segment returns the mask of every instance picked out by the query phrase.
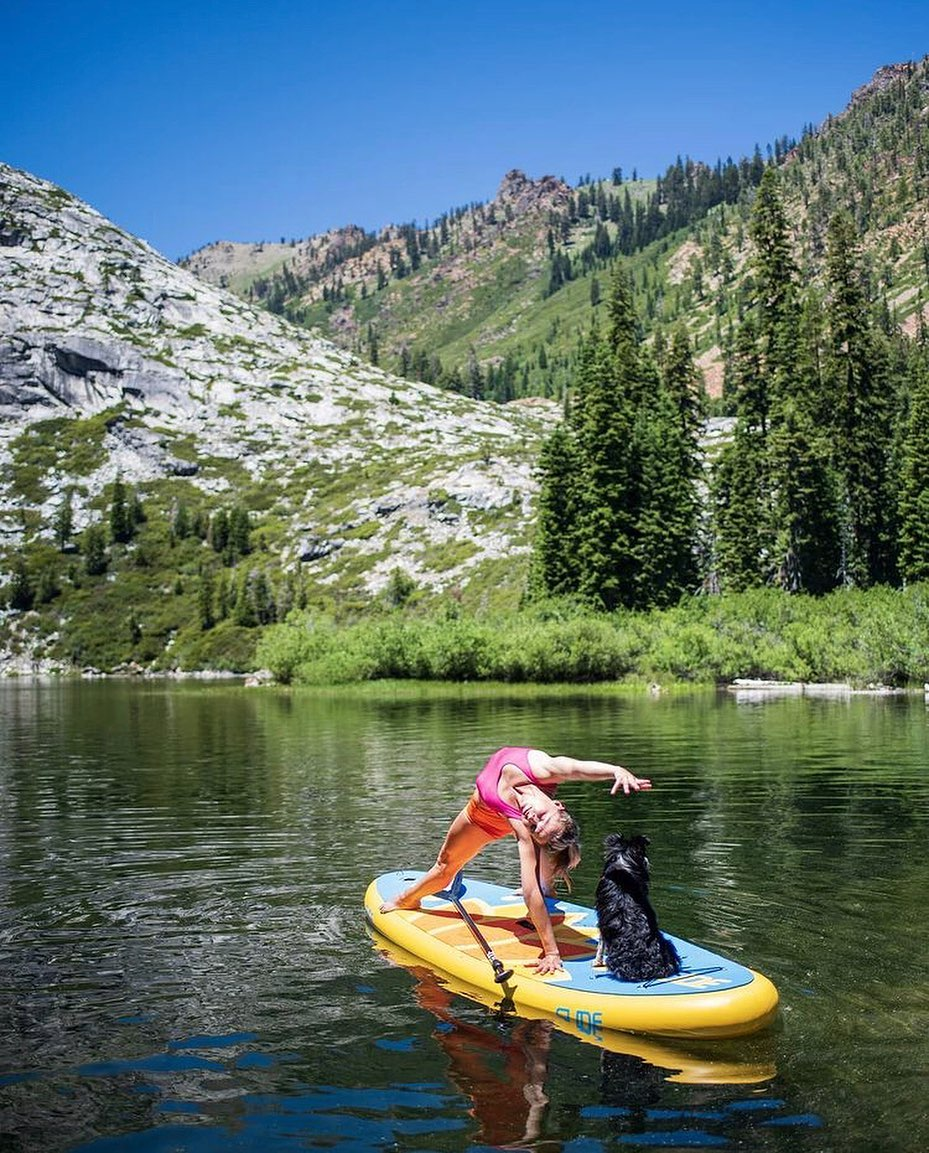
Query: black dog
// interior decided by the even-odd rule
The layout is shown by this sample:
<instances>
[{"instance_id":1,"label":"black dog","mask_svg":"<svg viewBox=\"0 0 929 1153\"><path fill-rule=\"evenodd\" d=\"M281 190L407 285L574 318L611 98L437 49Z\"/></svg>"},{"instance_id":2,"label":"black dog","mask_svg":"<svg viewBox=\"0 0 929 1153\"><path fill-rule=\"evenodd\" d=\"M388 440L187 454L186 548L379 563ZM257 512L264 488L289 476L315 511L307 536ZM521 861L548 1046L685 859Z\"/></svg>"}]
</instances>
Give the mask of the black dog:
<instances>
[{"instance_id":1,"label":"black dog","mask_svg":"<svg viewBox=\"0 0 929 1153\"><path fill-rule=\"evenodd\" d=\"M640 835L627 839L621 834L610 834L604 842L605 864L596 892L596 907L600 939L595 965L606 965L612 975L623 981L639 982L672 976L680 972L681 964L676 948L659 930L656 914L648 898L649 864L645 850L649 843L648 838Z\"/></svg>"}]
</instances>

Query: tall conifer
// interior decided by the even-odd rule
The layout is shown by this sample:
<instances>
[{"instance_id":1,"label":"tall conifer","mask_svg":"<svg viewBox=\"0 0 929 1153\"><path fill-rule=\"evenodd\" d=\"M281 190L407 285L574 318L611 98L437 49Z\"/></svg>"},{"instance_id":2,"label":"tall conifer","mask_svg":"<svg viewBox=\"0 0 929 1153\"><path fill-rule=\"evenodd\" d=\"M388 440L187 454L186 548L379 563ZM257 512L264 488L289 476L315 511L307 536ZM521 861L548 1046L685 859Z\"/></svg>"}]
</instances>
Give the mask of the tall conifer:
<instances>
[{"instance_id":1,"label":"tall conifer","mask_svg":"<svg viewBox=\"0 0 929 1153\"><path fill-rule=\"evenodd\" d=\"M805 406L788 397L781 401L778 422L769 439L769 460L771 472L777 479L773 509L776 532L773 551L774 568L770 575L773 583L789 592L823 593L834 587L839 566L839 539L835 495L822 437L811 421Z\"/></svg>"},{"instance_id":2,"label":"tall conifer","mask_svg":"<svg viewBox=\"0 0 929 1153\"><path fill-rule=\"evenodd\" d=\"M791 250L788 221L781 196L777 171L770 167L765 170L755 198L750 224L750 235L754 244L753 272L756 291L755 310L764 367L772 392L789 387L791 369L795 355L799 316L796 267Z\"/></svg>"},{"instance_id":3,"label":"tall conifer","mask_svg":"<svg viewBox=\"0 0 929 1153\"><path fill-rule=\"evenodd\" d=\"M534 572L548 592L578 594L589 603L606 610L671 603L695 585L697 572L695 545L697 513L696 485L700 472L698 440L702 411L692 353L684 333L677 335L665 360L663 376L642 348L631 286L624 270L615 271L607 310L609 323L603 336L596 324L582 346L574 384L574 400L567 424L548 440L540 460L542 475Z\"/></svg>"},{"instance_id":4,"label":"tall conifer","mask_svg":"<svg viewBox=\"0 0 929 1153\"><path fill-rule=\"evenodd\" d=\"M813 418L811 360L804 353L797 270L791 251L788 221L781 198L777 171L768 167L761 180L749 224L754 250L752 269L755 297L751 319L743 325L736 342L734 390L738 421L735 438L720 460L716 489L718 555L725 586L737 588L756 583L773 583L790 591L823 591L835 581L838 528L828 467L826 443Z\"/></svg>"},{"instance_id":5,"label":"tall conifer","mask_svg":"<svg viewBox=\"0 0 929 1153\"><path fill-rule=\"evenodd\" d=\"M129 496L126 485L118 475L113 486L109 518L111 539L118 543L127 543L133 536L134 527L129 505Z\"/></svg>"},{"instance_id":6,"label":"tall conifer","mask_svg":"<svg viewBox=\"0 0 929 1153\"><path fill-rule=\"evenodd\" d=\"M586 600L608 610L633 602L634 560L639 492L638 462L635 458L633 435L635 416L633 396L639 387L637 349L627 340L628 326L623 317L614 322L614 301L623 299L623 292L611 296L611 330L607 341L593 333L581 363L577 379L578 403L575 409L580 452L582 457L578 543L581 566L579 590Z\"/></svg>"},{"instance_id":7,"label":"tall conifer","mask_svg":"<svg viewBox=\"0 0 929 1153\"><path fill-rule=\"evenodd\" d=\"M864 586L891 579L894 574L889 467L891 429L885 356L868 310L854 224L849 214L843 211L834 216L829 224L826 266L828 338L824 390L830 421L833 463L839 479L843 542L842 583Z\"/></svg>"},{"instance_id":8,"label":"tall conifer","mask_svg":"<svg viewBox=\"0 0 929 1153\"><path fill-rule=\"evenodd\" d=\"M716 557L718 583L723 590L739 591L763 583L773 546L770 537L770 512L767 453L767 438L770 404L767 377L763 368L758 333L754 318L749 315L737 330L727 386L736 411L736 422L732 440L720 453L713 476L713 504L716 539Z\"/></svg>"},{"instance_id":9,"label":"tall conifer","mask_svg":"<svg viewBox=\"0 0 929 1153\"><path fill-rule=\"evenodd\" d=\"M640 491L636 530L635 582L632 607L666 606L677 602L683 594L695 591L698 583L698 558L697 554L698 504L696 484L699 467L696 440L682 414L681 395L668 381L653 374L653 386L648 388L636 414L634 440L640 468Z\"/></svg>"},{"instance_id":10,"label":"tall conifer","mask_svg":"<svg viewBox=\"0 0 929 1153\"><path fill-rule=\"evenodd\" d=\"M577 593L580 580L578 550L579 455L574 433L563 423L559 424L543 445L539 460L541 475L533 579L543 592L555 595L571 595Z\"/></svg>"},{"instance_id":11,"label":"tall conifer","mask_svg":"<svg viewBox=\"0 0 929 1153\"><path fill-rule=\"evenodd\" d=\"M908 582L929 581L929 369L922 359L915 371L903 441L898 506L899 528L899 565L901 578Z\"/></svg>"},{"instance_id":12,"label":"tall conifer","mask_svg":"<svg viewBox=\"0 0 929 1153\"><path fill-rule=\"evenodd\" d=\"M764 507L761 497L766 487L766 465L763 439L759 431L739 422L736 426L732 440L720 453L713 475L713 508L715 528L716 582L723 591L742 591L763 583L767 558L770 554L766 517L761 517Z\"/></svg>"}]
</instances>

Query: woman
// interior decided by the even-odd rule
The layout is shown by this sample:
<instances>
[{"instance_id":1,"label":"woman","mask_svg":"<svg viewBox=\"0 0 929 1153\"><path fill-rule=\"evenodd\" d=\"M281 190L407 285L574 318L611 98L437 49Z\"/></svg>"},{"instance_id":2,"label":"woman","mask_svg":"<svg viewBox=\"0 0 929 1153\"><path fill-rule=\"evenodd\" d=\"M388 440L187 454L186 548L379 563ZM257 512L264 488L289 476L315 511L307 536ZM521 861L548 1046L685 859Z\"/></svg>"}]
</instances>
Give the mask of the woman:
<instances>
[{"instance_id":1,"label":"woman","mask_svg":"<svg viewBox=\"0 0 929 1153\"><path fill-rule=\"evenodd\" d=\"M580 862L579 827L553 795L563 781L612 781L611 795L622 789L625 794L651 788L651 781L636 776L619 765L550 755L542 750L524 747L508 747L498 750L480 771L472 797L452 823L432 869L395 899L382 904L381 912L418 907L422 898L448 887L458 872L487 844L513 834L516 838L520 864L522 894L542 944L542 956L533 964L540 974L552 973L563 967L545 900L560 877L569 885L567 874Z\"/></svg>"}]
</instances>

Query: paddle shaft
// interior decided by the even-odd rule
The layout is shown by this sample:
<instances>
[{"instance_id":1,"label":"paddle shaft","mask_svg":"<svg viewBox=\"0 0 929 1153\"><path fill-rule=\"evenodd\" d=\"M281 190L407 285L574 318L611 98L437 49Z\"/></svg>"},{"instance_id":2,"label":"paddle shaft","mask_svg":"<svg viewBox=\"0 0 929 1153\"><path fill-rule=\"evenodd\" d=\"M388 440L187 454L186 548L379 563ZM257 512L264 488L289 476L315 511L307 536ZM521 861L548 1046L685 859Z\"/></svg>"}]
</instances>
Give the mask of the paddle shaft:
<instances>
[{"instance_id":1,"label":"paddle shaft","mask_svg":"<svg viewBox=\"0 0 929 1153\"><path fill-rule=\"evenodd\" d=\"M506 970L481 932L474 920L461 901L458 893L462 887L460 873L455 879L451 888L440 895L448 897L453 903L492 966L495 974L494 979L496 983L502 984L513 976L512 970Z\"/></svg>"}]
</instances>

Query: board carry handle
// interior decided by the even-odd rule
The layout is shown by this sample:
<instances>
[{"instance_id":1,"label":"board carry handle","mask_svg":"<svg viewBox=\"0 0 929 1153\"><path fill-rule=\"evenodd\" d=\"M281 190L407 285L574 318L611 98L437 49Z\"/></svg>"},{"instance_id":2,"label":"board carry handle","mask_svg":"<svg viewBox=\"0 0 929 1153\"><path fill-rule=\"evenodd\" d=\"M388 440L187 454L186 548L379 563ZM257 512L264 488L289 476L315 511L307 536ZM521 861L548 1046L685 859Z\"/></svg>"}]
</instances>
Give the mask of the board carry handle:
<instances>
[{"instance_id":1,"label":"board carry handle","mask_svg":"<svg viewBox=\"0 0 929 1153\"><path fill-rule=\"evenodd\" d=\"M513 976L513 971L504 968L502 962L498 959L473 919L462 903L461 896L464 891L461 870L456 875L449 889L438 892L436 896L450 900L466 924L494 970L494 981L499 984L503 984Z\"/></svg>"}]
</instances>

